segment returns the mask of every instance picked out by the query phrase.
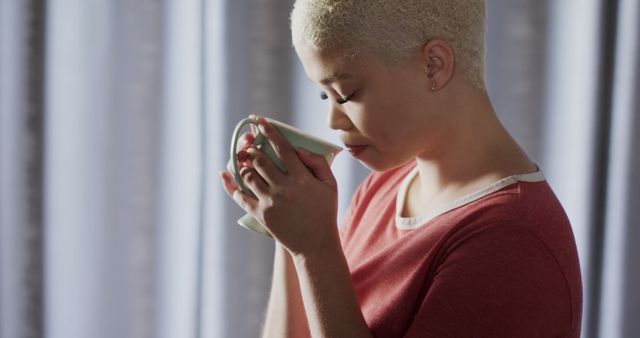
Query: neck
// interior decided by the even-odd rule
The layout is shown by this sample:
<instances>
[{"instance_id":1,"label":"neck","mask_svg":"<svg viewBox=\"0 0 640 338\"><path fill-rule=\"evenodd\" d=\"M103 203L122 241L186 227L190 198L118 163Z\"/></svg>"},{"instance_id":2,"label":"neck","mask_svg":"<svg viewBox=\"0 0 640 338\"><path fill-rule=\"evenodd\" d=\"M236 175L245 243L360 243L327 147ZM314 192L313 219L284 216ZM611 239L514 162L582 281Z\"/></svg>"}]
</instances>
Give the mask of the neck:
<instances>
[{"instance_id":1,"label":"neck","mask_svg":"<svg viewBox=\"0 0 640 338\"><path fill-rule=\"evenodd\" d=\"M535 166L502 125L496 115L486 92L473 89L458 92L457 97L446 98L447 102L456 102L453 107L447 106L448 120L446 130L441 136L438 142L441 146L420 155L416 158L419 174L418 179L419 183L418 187L420 199L425 200L435 199L439 196L452 196L463 191L473 190L507 176L535 171Z\"/></svg>"}]
</instances>

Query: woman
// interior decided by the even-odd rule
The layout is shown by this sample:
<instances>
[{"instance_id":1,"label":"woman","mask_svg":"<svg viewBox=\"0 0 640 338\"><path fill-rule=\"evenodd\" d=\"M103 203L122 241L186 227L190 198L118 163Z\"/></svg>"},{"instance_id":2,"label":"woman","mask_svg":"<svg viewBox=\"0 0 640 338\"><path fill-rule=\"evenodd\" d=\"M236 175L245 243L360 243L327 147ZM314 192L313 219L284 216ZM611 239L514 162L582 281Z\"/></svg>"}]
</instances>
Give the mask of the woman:
<instances>
[{"instance_id":1,"label":"woman","mask_svg":"<svg viewBox=\"0 0 640 338\"><path fill-rule=\"evenodd\" d=\"M323 158L292 147L262 118L260 126L289 171L282 175L260 151L251 147L238 154L245 164L241 179L258 195L255 199L239 191L229 173L220 173L227 193L245 210L261 220L277 242L273 282L264 333L268 337L578 337L580 333L582 295L579 264L573 235L566 215L540 171L497 120L483 81L485 12L483 0L343 0L297 0L290 18L294 47L308 77L319 86L329 104L328 125L337 131L353 156L373 171L355 193L339 231L337 225L337 183Z\"/></svg>"}]
</instances>

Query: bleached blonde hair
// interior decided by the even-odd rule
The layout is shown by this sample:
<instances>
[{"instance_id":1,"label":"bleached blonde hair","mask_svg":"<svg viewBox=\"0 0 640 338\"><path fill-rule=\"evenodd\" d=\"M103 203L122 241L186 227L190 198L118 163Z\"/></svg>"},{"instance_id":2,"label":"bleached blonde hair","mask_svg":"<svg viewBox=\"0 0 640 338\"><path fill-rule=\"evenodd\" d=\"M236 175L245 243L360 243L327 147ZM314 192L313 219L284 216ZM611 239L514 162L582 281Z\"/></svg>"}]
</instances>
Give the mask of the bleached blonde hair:
<instances>
[{"instance_id":1,"label":"bleached blonde hair","mask_svg":"<svg viewBox=\"0 0 640 338\"><path fill-rule=\"evenodd\" d=\"M331 49L358 53L362 51L374 53L392 64L407 59L433 38L439 38L447 42L453 50L456 67L462 71L468 82L478 88L484 89L485 0L296 0L291 15L292 40L294 45L305 44L317 49Z\"/></svg>"}]
</instances>

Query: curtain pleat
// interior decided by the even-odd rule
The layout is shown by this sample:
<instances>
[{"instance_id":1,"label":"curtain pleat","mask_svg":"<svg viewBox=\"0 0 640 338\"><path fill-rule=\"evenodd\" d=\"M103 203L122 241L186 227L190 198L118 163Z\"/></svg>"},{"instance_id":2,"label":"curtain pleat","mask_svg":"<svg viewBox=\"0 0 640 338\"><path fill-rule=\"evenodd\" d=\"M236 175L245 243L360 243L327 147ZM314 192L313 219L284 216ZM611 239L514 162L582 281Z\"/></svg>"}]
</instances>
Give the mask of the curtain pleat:
<instances>
[{"instance_id":1,"label":"curtain pleat","mask_svg":"<svg viewBox=\"0 0 640 338\"><path fill-rule=\"evenodd\" d=\"M637 258L640 254L637 243L640 238L640 212L638 201L640 201L640 158L638 150L640 142L640 62L638 56L640 49L640 6L637 1L621 0L619 6L618 17L615 68L613 83L612 120L610 136L608 187L606 195L606 217L604 225L604 243L599 334L600 337L633 337L640 336L640 322L636 319L640 310L640 262Z\"/></svg>"},{"instance_id":2,"label":"curtain pleat","mask_svg":"<svg viewBox=\"0 0 640 338\"><path fill-rule=\"evenodd\" d=\"M163 3L164 11L159 19L166 25L163 30L154 32L164 43L162 50L163 59L156 72L163 74L161 95L158 99L162 102L159 127L160 139L154 148L159 158L159 208L157 212L158 250L153 258L157 272L153 279L157 288L154 295L157 299L154 316L156 331L153 337L165 338L180 337L194 337L198 331L199 309L201 293L199 288L200 250L200 237L203 220L202 208L206 205L202 198L208 181L203 177L211 167L203 157L203 101L203 63L202 0L172 0Z\"/></svg>"},{"instance_id":3,"label":"curtain pleat","mask_svg":"<svg viewBox=\"0 0 640 338\"><path fill-rule=\"evenodd\" d=\"M1 43L0 70L2 77L0 88L0 180L2 188L0 197L0 337L41 337L44 333L44 322L43 311L44 303L43 286L44 274L43 253L44 249L43 196L44 189L43 180L45 113L44 80L45 43L44 32L46 14L44 1L3 1L0 10Z\"/></svg>"},{"instance_id":4,"label":"curtain pleat","mask_svg":"<svg viewBox=\"0 0 640 338\"><path fill-rule=\"evenodd\" d=\"M221 90L224 96L211 113L213 121L218 121L224 126L220 143L212 144L211 147L220 147L223 157L217 159L214 170L223 170L226 166L230 138L235 124L252 113L291 122L292 112L291 102L292 77L290 68L293 58L289 36L288 14L293 1L262 0L258 1L226 1L224 6L225 32L220 50L226 62L222 74L213 75L223 77ZM260 333L270 287L274 243L272 239L250 232L235 223L244 213L232 200L224 196L219 204L214 206L209 223L210 227L222 227L217 233L224 239L218 241L214 238L209 238L209 243L219 243L221 247L217 252L223 255L219 266L205 266L221 280L223 310L222 337L257 337ZM217 175L212 184L220 184Z\"/></svg>"},{"instance_id":5,"label":"curtain pleat","mask_svg":"<svg viewBox=\"0 0 640 338\"><path fill-rule=\"evenodd\" d=\"M163 4L154 0L126 1L53 1L48 2L46 85L47 92L46 169L46 287L46 331L48 337L155 337L159 258L158 235L161 155L162 151L163 43L165 38Z\"/></svg>"},{"instance_id":6,"label":"curtain pleat","mask_svg":"<svg viewBox=\"0 0 640 338\"><path fill-rule=\"evenodd\" d=\"M540 64L547 57L549 8L548 1L512 0L487 0L487 10L490 20L487 20L486 49L486 84L497 114L504 125L534 161L542 165L543 158L542 139L544 120L544 99L547 74L541 70Z\"/></svg>"},{"instance_id":7,"label":"curtain pleat","mask_svg":"<svg viewBox=\"0 0 640 338\"><path fill-rule=\"evenodd\" d=\"M227 20L226 15L226 0L203 1L203 42L204 88L205 92L203 106L205 119L203 127L205 134L204 176L209 183L205 188L204 193L203 223L200 273L201 277L200 284L201 305L197 329L200 335L196 338L213 337L224 337L227 308L224 303L225 297L224 282L221 270L225 265L225 255L224 248L226 228L230 226L226 222L226 213L231 207L228 203L228 198L219 181L218 172L227 160L228 156L227 142L229 124L226 120L225 112L227 88L226 84L227 64L226 54L221 46L225 40Z\"/></svg>"}]
</instances>

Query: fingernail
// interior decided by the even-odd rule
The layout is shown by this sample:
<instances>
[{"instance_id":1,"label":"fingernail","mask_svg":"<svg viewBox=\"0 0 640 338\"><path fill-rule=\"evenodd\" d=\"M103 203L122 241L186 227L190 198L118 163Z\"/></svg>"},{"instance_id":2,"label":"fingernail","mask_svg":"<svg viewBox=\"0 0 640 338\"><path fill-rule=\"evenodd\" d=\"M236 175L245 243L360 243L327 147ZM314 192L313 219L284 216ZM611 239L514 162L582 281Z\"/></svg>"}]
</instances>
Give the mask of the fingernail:
<instances>
[{"instance_id":1,"label":"fingernail","mask_svg":"<svg viewBox=\"0 0 640 338\"><path fill-rule=\"evenodd\" d=\"M245 173L249 171L251 169L247 167L244 167L240 169L239 173L241 177L243 177Z\"/></svg>"},{"instance_id":2,"label":"fingernail","mask_svg":"<svg viewBox=\"0 0 640 338\"><path fill-rule=\"evenodd\" d=\"M249 160L258 155L258 149L254 146L250 146L250 147L246 149L247 155L247 156Z\"/></svg>"},{"instance_id":3,"label":"fingernail","mask_svg":"<svg viewBox=\"0 0 640 338\"><path fill-rule=\"evenodd\" d=\"M241 150L237 155L238 161L242 162L246 161L249 157L248 153L244 150Z\"/></svg>"}]
</instances>

